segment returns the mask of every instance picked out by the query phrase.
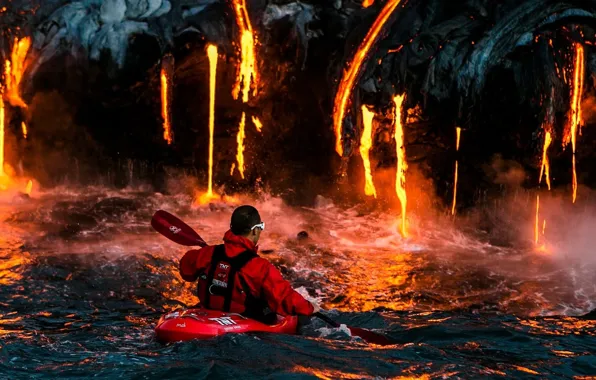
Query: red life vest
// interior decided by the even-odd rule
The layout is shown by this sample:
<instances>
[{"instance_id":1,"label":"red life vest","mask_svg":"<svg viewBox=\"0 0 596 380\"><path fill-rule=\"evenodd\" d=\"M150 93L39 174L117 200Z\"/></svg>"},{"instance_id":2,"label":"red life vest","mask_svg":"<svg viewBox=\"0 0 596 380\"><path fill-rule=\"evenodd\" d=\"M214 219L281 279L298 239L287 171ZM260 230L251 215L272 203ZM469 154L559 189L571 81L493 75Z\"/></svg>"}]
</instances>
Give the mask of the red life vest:
<instances>
[{"instance_id":1,"label":"red life vest","mask_svg":"<svg viewBox=\"0 0 596 380\"><path fill-rule=\"evenodd\" d=\"M267 313L267 302L262 298L257 298L252 295L249 288L244 282L241 276L236 275L249 261L259 256L253 251L247 250L231 258L226 255L224 245L217 245L214 249L211 260L210 266L207 273L203 273L199 278L198 285L198 295L204 307L211 309L237 313L253 318L261 320ZM240 284L235 284L237 279Z\"/></svg>"}]
</instances>

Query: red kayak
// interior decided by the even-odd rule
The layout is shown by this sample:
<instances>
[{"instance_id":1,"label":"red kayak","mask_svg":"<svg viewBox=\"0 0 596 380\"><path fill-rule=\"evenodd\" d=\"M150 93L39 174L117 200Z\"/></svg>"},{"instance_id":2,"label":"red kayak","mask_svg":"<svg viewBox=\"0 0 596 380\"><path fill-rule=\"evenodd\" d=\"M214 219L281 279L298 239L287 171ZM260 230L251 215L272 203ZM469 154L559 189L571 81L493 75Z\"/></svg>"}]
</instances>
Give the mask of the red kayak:
<instances>
[{"instance_id":1,"label":"red kayak","mask_svg":"<svg viewBox=\"0 0 596 380\"><path fill-rule=\"evenodd\" d=\"M155 329L156 335L158 340L165 343L170 342L186 341L194 339L208 339L225 334L232 333L262 332L288 334L296 334L297 330L298 318L297 316L284 317L278 316L278 322L273 325L267 325L257 321L245 317L239 314L205 309L189 309L187 310L177 310L169 313L161 317Z\"/></svg>"}]
</instances>

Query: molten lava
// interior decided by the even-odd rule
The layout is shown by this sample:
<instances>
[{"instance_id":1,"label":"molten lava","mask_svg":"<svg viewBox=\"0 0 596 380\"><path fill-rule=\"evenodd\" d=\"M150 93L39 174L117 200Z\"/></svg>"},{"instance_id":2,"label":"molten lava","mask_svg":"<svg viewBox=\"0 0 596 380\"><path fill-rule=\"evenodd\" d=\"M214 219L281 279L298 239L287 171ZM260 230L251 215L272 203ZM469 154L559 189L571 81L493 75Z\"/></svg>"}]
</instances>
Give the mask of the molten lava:
<instances>
[{"instance_id":1,"label":"molten lava","mask_svg":"<svg viewBox=\"0 0 596 380\"><path fill-rule=\"evenodd\" d=\"M162 108L163 130L164 130L163 135L164 140L167 141L169 146L172 142L171 122L170 105L170 78L167 73L165 68L163 66L160 73L161 83L161 98Z\"/></svg>"},{"instance_id":2,"label":"molten lava","mask_svg":"<svg viewBox=\"0 0 596 380\"><path fill-rule=\"evenodd\" d=\"M216 89L216 80L218 56L217 46L213 45L209 45L207 48L207 52L209 61L210 73L210 85L209 89L210 91L209 114L209 143L208 176L208 189L206 194L209 198L213 196L213 156L214 148L213 144L214 136L215 103Z\"/></svg>"},{"instance_id":3,"label":"molten lava","mask_svg":"<svg viewBox=\"0 0 596 380\"><path fill-rule=\"evenodd\" d=\"M548 158L548 149L552 141L551 133L546 130L542 158L542 162L539 179L540 184L544 175L545 177L547 186L549 190L551 189L550 174L550 164Z\"/></svg>"},{"instance_id":4,"label":"molten lava","mask_svg":"<svg viewBox=\"0 0 596 380\"><path fill-rule=\"evenodd\" d=\"M246 115L243 111L241 118L239 126L239 130L237 136L237 144L238 144L236 157L237 161L237 168L243 180L244 178L244 150L245 128Z\"/></svg>"},{"instance_id":5,"label":"molten lava","mask_svg":"<svg viewBox=\"0 0 596 380\"><path fill-rule=\"evenodd\" d=\"M451 214L455 216L456 204L457 193L458 175L458 161L457 159L455 163L454 182L453 197ZM461 133L461 129L460 127L456 127L456 151L459 151Z\"/></svg>"},{"instance_id":6,"label":"molten lava","mask_svg":"<svg viewBox=\"0 0 596 380\"><path fill-rule=\"evenodd\" d=\"M362 107L362 113L364 128L361 138L360 145L360 153L362 158L365 171L365 194L368 196L372 196L377 197L376 189L375 188L371 171L371 167L369 154L372 146L372 125L375 114L368 109L364 104Z\"/></svg>"},{"instance_id":7,"label":"molten lava","mask_svg":"<svg viewBox=\"0 0 596 380\"><path fill-rule=\"evenodd\" d=\"M342 126L349 100L354 86L360 72L361 67L368 55L374 43L383 29L384 26L401 0L388 0L362 42L359 47L344 73L340 82L334 103L334 128L336 139L336 152L343 157L342 134Z\"/></svg>"},{"instance_id":8,"label":"molten lava","mask_svg":"<svg viewBox=\"0 0 596 380\"><path fill-rule=\"evenodd\" d=\"M32 189L33 188L33 184L32 180L29 180L26 186L24 193L28 195L31 195Z\"/></svg>"},{"instance_id":9,"label":"molten lava","mask_svg":"<svg viewBox=\"0 0 596 380\"><path fill-rule=\"evenodd\" d=\"M254 125L258 132L262 132L262 127L263 127L262 123L257 117L253 116L252 119L252 121Z\"/></svg>"},{"instance_id":10,"label":"molten lava","mask_svg":"<svg viewBox=\"0 0 596 380\"><path fill-rule=\"evenodd\" d=\"M25 69L26 71L25 60L31 45L31 38L27 37L20 39L15 38L11 54L11 59L5 62L5 69L6 95L10 104L13 106L17 106L23 108L27 108L26 104L22 99L19 90L19 88Z\"/></svg>"},{"instance_id":11,"label":"molten lava","mask_svg":"<svg viewBox=\"0 0 596 380\"><path fill-rule=\"evenodd\" d=\"M363 0L362 2L362 6L363 8L367 8L372 5L374 4L375 0Z\"/></svg>"},{"instance_id":12,"label":"molten lava","mask_svg":"<svg viewBox=\"0 0 596 380\"><path fill-rule=\"evenodd\" d=\"M257 93L258 77L256 61L255 44L255 39L252 27L246 6L246 0L233 0L233 7L235 11L236 21L240 30L241 41L240 48L241 62L237 70L237 76L235 85L232 92L234 99L237 99L241 89L243 93L243 103L248 102L251 85L253 86L253 97Z\"/></svg>"},{"instance_id":13,"label":"molten lava","mask_svg":"<svg viewBox=\"0 0 596 380\"><path fill-rule=\"evenodd\" d=\"M4 145L5 125L5 111L3 97L2 98L3 92L3 88L0 87L0 177L3 177L5 175L4 170Z\"/></svg>"},{"instance_id":14,"label":"molten lava","mask_svg":"<svg viewBox=\"0 0 596 380\"><path fill-rule=\"evenodd\" d=\"M535 245L538 245L539 239L539 212L540 204L539 195L537 195L536 206L535 225L534 231L535 239Z\"/></svg>"},{"instance_id":15,"label":"molten lava","mask_svg":"<svg viewBox=\"0 0 596 380\"><path fill-rule=\"evenodd\" d=\"M21 125L22 133L24 138L27 139L28 133L27 127L24 121L23 123L22 121Z\"/></svg>"},{"instance_id":16,"label":"molten lava","mask_svg":"<svg viewBox=\"0 0 596 380\"><path fill-rule=\"evenodd\" d=\"M403 237L407 237L406 213L407 199L405 184L406 184L406 176L407 166L404 141L404 134L402 121L403 111L403 102L405 98L405 94L394 96L393 100L395 105L394 116L396 149L397 157L396 188L396 193L401 205L401 220L400 231Z\"/></svg>"},{"instance_id":17,"label":"molten lava","mask_svg":"<svg viewBox=\"0 0 596 380\"><path fill-rule=\"evenodd\" d=\"M255 37L248 13L245 0L232 0L237 23L240 30L240 50L241 62L237 69L237 78L232 93L234 100L238 98L240 91L242 91L242 102L247 103L251 94L251 85L253 97L257 94L258 82L258 75L256 62L255 43ZM244 147L246 116L245 111L242 114L237 137L238 148L237 149L237 155L238 171L244 180ZM261 131L262 125L259 120L253 117L253 121L258 131Z\"/></svg>"},{"instance_id":18,"label":"molten lava","mask_svg":"<svg viewBox=\"0 0 596 380\"><path fill-rule=\"evenodd\" d=\"M573 154L572 163L572 174L573 196L572 194L573 203L575 203L577 196L577 185L576 160L575 156L576 152L576 144L578 128L581 128L582 119L581 104L581 99L583 91L585 70L584 67L584 50L581 44L577 43L575 46L574 71L571 108L569 126L566 130L563 142L566 147L571 140Z\"/></svg>"}]
</instances>

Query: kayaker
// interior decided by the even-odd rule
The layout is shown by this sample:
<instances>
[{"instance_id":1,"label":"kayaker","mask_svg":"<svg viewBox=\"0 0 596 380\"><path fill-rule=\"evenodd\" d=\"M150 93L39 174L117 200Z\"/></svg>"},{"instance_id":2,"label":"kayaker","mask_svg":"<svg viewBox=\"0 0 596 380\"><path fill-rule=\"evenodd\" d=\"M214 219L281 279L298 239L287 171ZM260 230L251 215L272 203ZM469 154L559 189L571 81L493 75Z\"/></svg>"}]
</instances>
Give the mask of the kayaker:
<instances>
[{"instance_id":1,"label":"kayaker","mask_svg":"<svg viewBox=\"0 0 596 380\"><path fill-rule=\"evenodd\" d=\"M190 250L180 260L180 275L186 281L195 282L198 278L198 294L201 306L206 308L238 313L268 324L276 323L277 314L284 316L292 315L309 316L320 310L317 305L308 301L292 288L290 283L284 279L278 269L267 260L257 255L257 243L265 226L256 208L246 205L235 208L231 218L230 230L225 233L222 245L204 247L199 250Z\"/></svg>"}]
</instances>

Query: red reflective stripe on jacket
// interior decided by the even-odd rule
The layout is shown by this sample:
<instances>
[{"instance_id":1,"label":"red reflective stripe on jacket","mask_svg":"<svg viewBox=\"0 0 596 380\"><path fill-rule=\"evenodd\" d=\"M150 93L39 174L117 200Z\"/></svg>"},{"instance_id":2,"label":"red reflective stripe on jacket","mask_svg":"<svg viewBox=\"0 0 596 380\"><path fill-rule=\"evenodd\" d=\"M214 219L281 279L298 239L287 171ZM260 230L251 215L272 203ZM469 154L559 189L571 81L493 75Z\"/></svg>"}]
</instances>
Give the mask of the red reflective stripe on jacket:
<instances>
[{"instance_id":1,"label":"red reflective stripe on jacket","mask_svg":"<svg viewBox=\"0 0 596 380\"><path fill-rule=\"evenodd\" d=\"M267 301L270 309L280 315L311 315L314 311L313 306L291 287L290 283L284 279L278 269L267 260L260 257L251 260L236 274L235 283L239 284L238 276L242 276L253 297L260 298L262 294ZM211 262L214 246L209 246L196 250L188 251L182 258L180 262L180 273L182 278L187 281L196 281L201 273L207 273ZM224 243L227 256L234 257L247 250L256 250L255 245L249 240L243 237L235 235L229 230L224 237ZM243 302L245 296L234 291L233 302Z\"/></svg>"}]
</instances>

